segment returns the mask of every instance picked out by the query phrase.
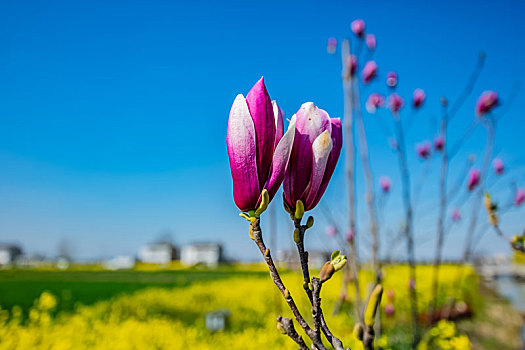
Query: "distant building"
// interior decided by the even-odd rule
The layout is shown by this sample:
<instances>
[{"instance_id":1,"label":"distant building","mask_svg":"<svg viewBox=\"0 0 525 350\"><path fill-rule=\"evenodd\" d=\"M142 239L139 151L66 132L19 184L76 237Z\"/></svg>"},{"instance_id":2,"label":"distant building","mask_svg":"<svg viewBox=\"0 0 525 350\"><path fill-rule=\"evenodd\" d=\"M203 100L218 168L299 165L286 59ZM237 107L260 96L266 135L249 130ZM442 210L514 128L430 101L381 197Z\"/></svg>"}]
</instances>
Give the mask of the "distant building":
<instances>
[{"instance_id":1,"label":"distant building","mask_svg":"<svg viewBox=\"0 0 525 350\"><path fill-rule=\"evenodd\" d=\"M117 256L104 262L103 265L106 269L113 270L128 269L132 269L135 265L135 258L131 256L130 256L120 255L122 256Z\"/></svg>"},{"instance_id":2,"label":"distant building","mask_svg":"<svg viewBox=\"0 0 525 350\"><path fill-rule=\"evenodd\" d=\"M18 267L36 267L48 265L50 264L45 258L43 255L37 254L22 254L18 256L17 257L15 261L15 262Z\"/></svg>"},{"instance_id":3,"label":"distant building","mask_svg":"<svg viewBox=\"0 0 525 350\"><path fill-rule=\"evenodd\" d=\"M330 252L314 250L308 250L308 259L309 267L313 269L320 269L326 261L330 261L331 254ZM287 267L291 269L295 269L300 268L300 264L299 255L295 249L291 251L279 251L277 255L277 260L287 265Z\"/></svg>"},{"instance_id":4,"label":"distant building","mask_svg":"<svg viewBox=\"0 0 525 350\"><path fill-rule=\"evenodd\" d=\"M217 267L222 260L222 246L218 244L214 243L195 243L182 247L181 256L181 263L187 266L191 266L199 264L203 264L212 267Z\"/></svg>"},{"instance_id":5,"label":"distant building","mask_svg":"<svg viewBox=\"0 0 525 350\"><path fill-rule=\"evenodd\" d=\"M177 259L177 251L175 246L170 243L153 243L140 248L139 253L139 258L142 262L160 264L167 264L173 260Z\"/></svg>"},{"instance_id":6,"label":"distant building","mask_svg":"<svg viewBox=\"0 0 525 350\"><path fill-rule=\"evenodd\" d=\"M22 248L16 245L4 244L0 246L0 265L8 265L14 263L16 259L18 256L22 255Z\"/></svg>"}]
</instances>

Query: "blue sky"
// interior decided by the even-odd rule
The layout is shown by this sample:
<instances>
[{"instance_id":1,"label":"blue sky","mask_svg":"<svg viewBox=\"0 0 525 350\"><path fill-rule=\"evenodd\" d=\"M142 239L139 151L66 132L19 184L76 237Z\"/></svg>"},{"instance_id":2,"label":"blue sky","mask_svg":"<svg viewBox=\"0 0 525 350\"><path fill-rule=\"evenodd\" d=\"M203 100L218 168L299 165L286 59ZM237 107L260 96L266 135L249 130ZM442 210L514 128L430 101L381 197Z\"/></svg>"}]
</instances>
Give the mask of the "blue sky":
<instances>
[{"instance_id":1,"label":"blue sky","mask_svg":"<svg viewBox=\"0 0 525 350\"><path fill-rule=\"evenodd\" d=\"M514 82L525 78L522 16L525 5L522 1L480 1L475 3L447 0L433 3L418 1L260 1L202 1L184 2L162 1L21 1L0 3L0 121L0 241L21 242L27 251L55 255L59 240L69 240L77 257L90 258L136 253L139 246L157 238L160 233L170 229L176 242L217 241L224 243L229 256L247 259L257 259L257 251L248 237L246 222L239 218L231 194L231 183L225 141L228 112L237 93L245 93L263 75L270 94L290 117L304 101L312 101L336 118L343 112L339 57L326 54L326 38L350 36L349 25L354 18L363 18L379 43L375 55L382 77L368 89L384 93L383 76L391 69L400 75L399 93L408 98L415 87L426 89L428 100L408 136L409 145L435 135L432 121L439 116L438 98L443 95L453 99L462 89L481 49L487 53L486 67L472 95L451 126L452 139L473 121L474 98L487 88L500 92L504 104ZM522 91L498 126L495 149L507 165L509 172L493 188L503 198L511 181L525 187L525 153L523 146L525 100ZM385 233L399 228L399 183L396 159L376 124L366 117L374 174L393 177L393 189L385 209ZM435 209L438 161L423 164L410 154L414 183L425 178L420 197L422 215L417 219L418 255L426 258L433 252L432 239L435 217L427 208ZM344 186L341 161L321 205L344 214ZM450 166L452 179L470 153L480 154L484 143L484 131L479 127ZM316 209L317 224L306 244L309 249L336 248L325 237L322 211ZM280 247L287 247L291 241L289 222L278 201L274 202ZM465 207L463 223L450 232L445 255L454 257L462 246L467 212ZM523 209L506 216L503 226L511 235L522 230ZM493 253L507 250L490 232L480 243L481 251ZM358 175L360 232L366 233L367 214L362 205L363 181Z\"/></svg>"}]
</instances>

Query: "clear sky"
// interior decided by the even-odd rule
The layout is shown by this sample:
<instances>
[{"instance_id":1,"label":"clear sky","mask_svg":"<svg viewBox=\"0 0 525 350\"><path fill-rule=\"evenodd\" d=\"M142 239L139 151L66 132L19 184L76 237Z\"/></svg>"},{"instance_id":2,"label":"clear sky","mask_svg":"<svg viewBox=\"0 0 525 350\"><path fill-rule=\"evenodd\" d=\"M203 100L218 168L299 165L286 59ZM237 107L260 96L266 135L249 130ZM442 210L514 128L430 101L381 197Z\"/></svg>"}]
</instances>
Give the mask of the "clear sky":
<instances>
[{"instance_id":1,"label":"clear sky","mask_svg":"<svg viewBox=\"0 0 525 350\"><path fill-rule=\"evenodd\" d=\"M369 90L384 92L384 74L395 69L400 75L399 92L408 98L415 87L426 89L428 100L408 136L414 186L425 179L416 209L418 256L429 257L433 249L438 161L423 164L413 156L413 144L435 134L435 121L439 114L439 96L456 97L462 89L481 49L487 53L487 63L479 82L451 128L452 139L472 122L475 98L485 89L498 90L504 101L514 82L525 78L523 35L525 2L517 0L493 1L258 1L91 1L2 1L0 5L0 242L20 242L26 251L54 255L60 240L68 240L77 256L84 258L108 257L117 254L136 254L138 248L170 229L177 244L198 241L224 242L228 256L247 259L258 259L256 248L248 237L247 226L233 203L225 137L229 109L237 93L245 93L263 75L271 97L277 100L289 118L305 101L312 101L336 118L343 112L339 57L326 54L327 37L350 37L350 21L362 17L379 42L375 56L382 76ZM525 98L522 91L497 128L496 149L510 171L493 187L503 199L511 180L525 187L525 151L523 147ZM391 176L394 186L386 207L382 234L399 229L400 186L396 159L376 124L366 115L374 174ZM321 206L344 213L343 155ZM479 128L450 166L452 180L470 153L481 154L485 132ZM314 210L318 222L306 242L309 249L336 248L325 236L322 211ZM449 234L445 256L455 257L461 248L469 210L463 208L463 222ZM279 248L289 246L291 231L279 199L274 204L278 222ZM510 235L522 231L524 209L505 216L503 227ZM481 251L493 253L507 250L490 232L480 243ZM367 212L362 206L363 182L358 175L360 233L366 234ZM347 218L338 216L342 226ZM360 239L364 249L367 238Z\"/></svg>"}]
</instances>

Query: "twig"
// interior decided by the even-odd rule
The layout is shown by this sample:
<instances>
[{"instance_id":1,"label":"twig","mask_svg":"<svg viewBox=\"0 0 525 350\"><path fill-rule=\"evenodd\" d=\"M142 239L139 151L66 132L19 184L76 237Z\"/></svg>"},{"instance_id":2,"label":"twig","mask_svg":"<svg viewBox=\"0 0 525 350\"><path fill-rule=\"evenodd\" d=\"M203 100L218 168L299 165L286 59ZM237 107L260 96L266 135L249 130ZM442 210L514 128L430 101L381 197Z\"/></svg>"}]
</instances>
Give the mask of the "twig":
<instances>
[{"instance_id":1,"label":"twig","mask_svg":"<svg viewBox=\"0 0 525 350\"><path fill-rule=\"evenodd\" d=\"M314 330L310 328L308 324L300 313L289 291L285 287L276 268L270 253L270 250L266 248L262 236L262 232L260 226L260 219L256 217L250 225L250 228L253 238L265 260L265 261L268 266L273 281L280 291L295 317L297 321L314 344L319 350L327 350L321 342L317 341Z\"/></svg>"},{"instance_id":2,"label":"twig","mask_svg":"<svg viewBox=\"0 0 525 350\"><path fill-rule=\"evenodd\" d=\"M416 269L415 260L414 239L412 230L413 218L413 213L410 190L410 175L407 162L406 151L403 129L399 114L398 112L393 112L397 135L397 147L396 147L401 174L403 199L405 210L404 235L407 241L407 252L410 271L410 277L415 285L416 282ZM413 348L417 345L419 338L418 313L417 306L417 294L415 288L410 288L410 293L411 315L413 331Z\"/></svg>"},{"instance_id":3,"label":"twig","mask_svg":"<svg viewBox=\"0 0 525 350\"><path fill-rule=\"evenodd\" d=\"M278 315L277 320L278 324L281 326L283 331L293 340L299 345L300 350L308 350L308 348L301 336L297 333L293 324L293 321L289 318L284 318Z\"/></svg>"}]
</instances>

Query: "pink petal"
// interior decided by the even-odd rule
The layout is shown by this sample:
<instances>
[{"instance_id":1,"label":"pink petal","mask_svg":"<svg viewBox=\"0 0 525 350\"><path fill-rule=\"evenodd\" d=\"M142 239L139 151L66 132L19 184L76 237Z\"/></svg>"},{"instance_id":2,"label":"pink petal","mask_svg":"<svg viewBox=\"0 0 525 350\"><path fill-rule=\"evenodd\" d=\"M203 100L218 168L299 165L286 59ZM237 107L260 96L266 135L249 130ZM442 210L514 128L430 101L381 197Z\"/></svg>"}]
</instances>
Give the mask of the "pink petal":
<instances>
[{"instance_id":1,"label":"pink petal","mask_svg":"<svg viewBox=\"0 0 525 350\"><path fill-rule=\"evenodd\" d=\"M292 207L295 207L295 202L300 199L310 180L311 176L312 162L307 160L313 159L312 144L319 135L325 131L331 132L331 125L329 115L324 110L317 108L313 103L309 102L302 105L296 115L296 132L290 160L290 170L285 177L283 187L285 194L285 198Z\"/></svg>"},{"instance_id":2,"label":"pink petal","mask_svg":"<svg viewBox=\"0 0 525 350\"><path fill-rule=\"evenodd\" d=\"M276 101L272 101L272 104L275 121L276 131L274 147L277 147L277 145L283 136L284 132L284 130L283 113L281 109L278 105Z\"/></svg>"},{"instance_id":3,"label":"pink petal","mask_svg":"<svg viewBox=\"0 0 525 350\"><path fill-rule=\"evenodd\" d=\"M246 102L255 127L256 137L256 146L257 164L259 183L261 190L268 177L271 165L276 133L275 120L272 104L264 83L263 77L252 87L246 98Z\"/></svg>"},{"instance_id":4,"label":"pink petal","mask_svg":"<svg viewBox=\"0 0 525 350\"><path fill-rule=\"evenodd\" d=\"M268 189L270 200L272 199L280 186L284 178L287 165L288 165L291 152L294 141L295 131L295 119L292 119L287 131L281 139L276 148L273 157L271 172L269 179L264 188Z\"/></svg>"},{"instance_id":5,"label":"pink petal","mask_svg":"<svg viewBox=\"0 0 525 350\"><path fill-rule=\"evenodd\" d=\"M326 189L337 164L340 154L342 146L343 140L342 127L340 118L331 118L332 131L331 134L332 142L333 146L329 156L322 182L317 194L316 200L312 203L312 208L316 206L322 197Z\"/></svg>"},{"instance_id":6,"label":"pink petal","mask_svg":"<svg viewBox=\"0 0 525 350\"><path fill-rule=\"evenodd\" d=\"M240 93L236 98L231 109L228 123L227 138L227 146L233 183L233 192L234 200L238 208L242 211L247 211L255 208L260 195L260 191L256 161L256 146L255 142L256 134L254 124L249 112L247 104L243 96Z\"/></svg>"},{"instance_id":7,"label":"pink petal","mask_svg":"<svg viewBox=\"0 0 525 350\"><path fill-rule=\"evenodd\" d=\"M317 137L312 146L312 152L313 156L311 176L310 181L302 197L304 200L304 204L305 210L309 210L313 208L313 204L315 201L325 173L326 167L333 145L329 131L325 130L322 134Z\"/></svg>"}]
</instances>

